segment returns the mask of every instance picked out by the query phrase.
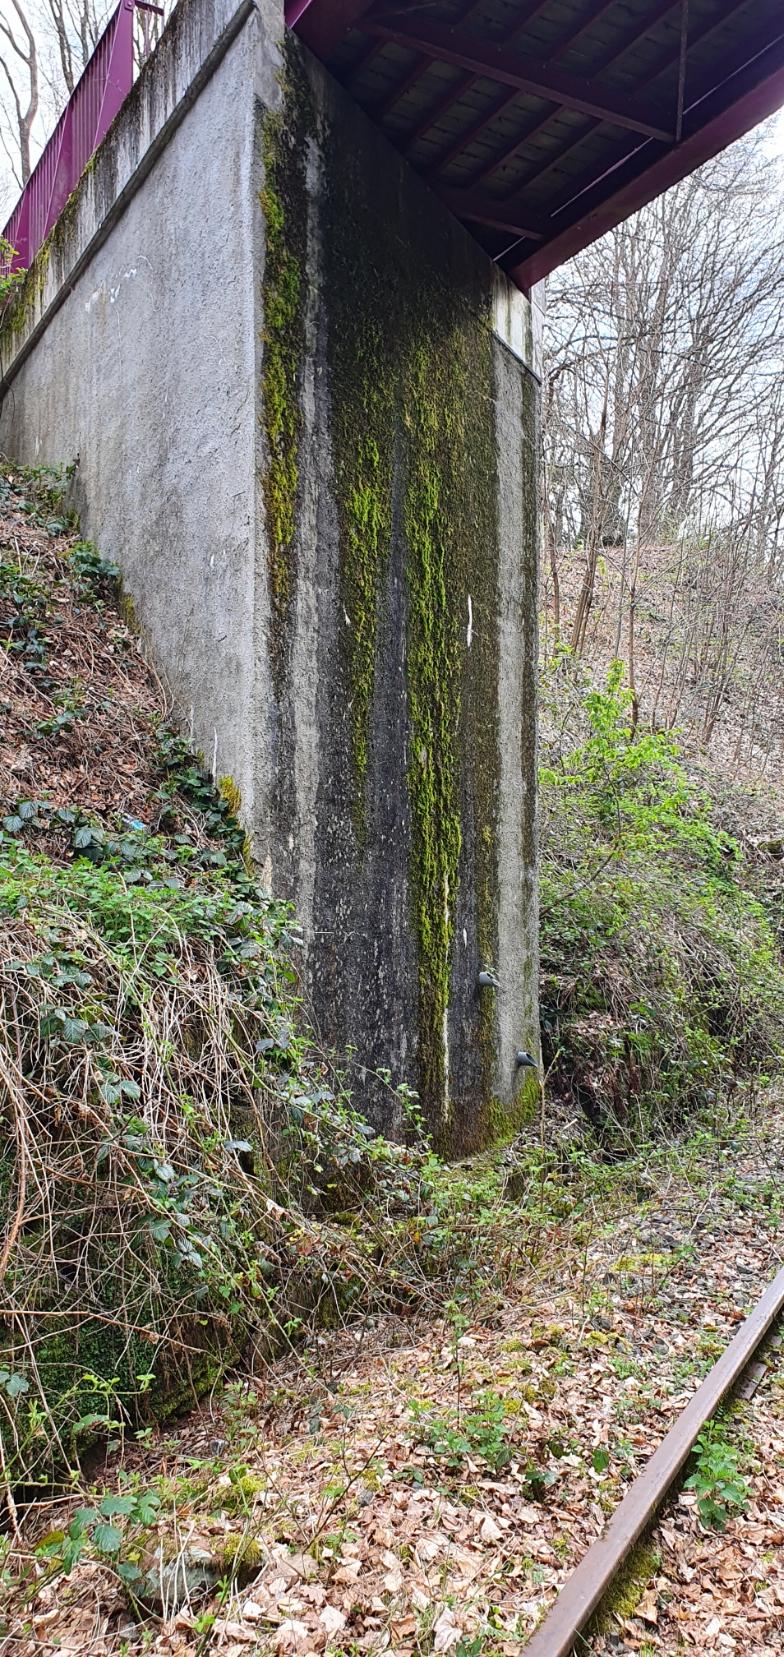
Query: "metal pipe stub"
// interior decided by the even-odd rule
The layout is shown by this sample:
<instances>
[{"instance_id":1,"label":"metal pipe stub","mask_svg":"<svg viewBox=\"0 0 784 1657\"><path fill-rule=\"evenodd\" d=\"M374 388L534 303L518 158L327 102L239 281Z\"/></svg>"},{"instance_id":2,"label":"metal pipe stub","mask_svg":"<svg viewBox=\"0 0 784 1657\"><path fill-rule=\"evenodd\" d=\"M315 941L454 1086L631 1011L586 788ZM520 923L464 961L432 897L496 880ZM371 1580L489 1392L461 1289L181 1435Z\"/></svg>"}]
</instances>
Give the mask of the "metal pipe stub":
<instances>
[{"instance_id":1,"label":"metal pipe stub","mask_svg":"<svg viewBox=\"0 0 784 1657\"><path fill-rule=\"evenodd\" d=\"M782 1267L754 1308L615 1510L603 1534L591 1546L562 1589L548 1615L524 1648L523 1657L569 1657L582 1629L602 1601L625 1559L658 1511L693 1448L700 1431L732 1389L784 1307L784 1271Z\"/></svg>"}]
</instances>

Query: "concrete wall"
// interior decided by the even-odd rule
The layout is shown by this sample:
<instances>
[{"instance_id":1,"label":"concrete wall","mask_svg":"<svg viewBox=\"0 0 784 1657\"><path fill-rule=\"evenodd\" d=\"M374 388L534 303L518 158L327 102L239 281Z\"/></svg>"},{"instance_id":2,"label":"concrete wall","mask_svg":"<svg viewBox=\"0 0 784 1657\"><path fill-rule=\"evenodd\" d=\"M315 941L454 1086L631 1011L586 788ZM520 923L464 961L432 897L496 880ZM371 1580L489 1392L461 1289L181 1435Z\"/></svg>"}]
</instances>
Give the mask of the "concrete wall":
<instances>
[{"instance_id":1,"label":"concrete wall","mask_svg":"<svg viewBox=\"0 0 784 1657\"><path fill-rule=\"evenodd\" d=\"M535 676L536 640L535 317L460 227L314 60L283 32L275 6L182 0L166 35L26 283L15 316L0 336L2 448L26 462L78 461L76 491L86 531L120 566L152 653L210 768L235 780L265 880L297 904L306 942L305 999L325 1040L356 1052L355 1095L376 1122L399 1128L399 1103L372 1071L381 1066L420 1091L428 1120L444 1148L467 1149L513 1127L523 1111L526 1073L514 1070L517 1047L537 1047L536 965ZM479 990L477 972L495 966L502 989Z\"/></svg>"}]
</instances>

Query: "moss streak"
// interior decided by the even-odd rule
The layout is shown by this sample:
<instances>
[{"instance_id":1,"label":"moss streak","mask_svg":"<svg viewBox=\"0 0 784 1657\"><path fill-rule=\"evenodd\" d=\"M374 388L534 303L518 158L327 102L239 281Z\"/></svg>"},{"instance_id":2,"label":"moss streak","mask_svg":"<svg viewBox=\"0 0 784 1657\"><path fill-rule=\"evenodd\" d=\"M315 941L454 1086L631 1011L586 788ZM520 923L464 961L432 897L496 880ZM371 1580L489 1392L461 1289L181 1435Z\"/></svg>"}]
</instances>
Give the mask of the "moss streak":
<instances>
[{"instance_id":1,"label":"moss streak","mask_svg":"<svg viewBox=\"0 0 784 1657\"><path fill-rule=\"evenodd\" d=\"M369 766L381 581L390 549L394 444L395 366L389 355L395 334L396 298L383 271L370 259L363 265L362 226L352 218L357 185L350 167L345 176L333 180L326 245L326 289L331 305L329 348L333 448L339 509L341 602L345 619L343 638L350 712L351 753L355 776L353 815L358 838L363 840L365 825L365 781Z\"/></svg>"},{"instance_id":2,"label":"moss streak","mask_svg":"<svg viewBox=\"0 0 784 1657\"><path fill-rule=\"evenodd\" d=\"M398 711L376 706L380 638L386 636L384 605L405 629L406 767L410 828L408 882L416 942L419 1045L417 1084L430 1128L444 1148L471 1122L486 1124L493 1088L494 1011L491 999L475 995L475 963L494 964L497 946L496 835L499 758L498 727L496 457L493 412L494 383L489 294L467 271L445 265L441 228L415 213L407 224L394 170L379 174L336 133L326 144L330 162L324 241L334 478L340 535L341 642L346 706L351 810L360 851L364 848L366 820L385 782L379 771ZM448 1076L447 1020L460 1018L466 1043L473 1052L470 1075ZM468 948L456 960L454 942L457 927L468 932ZM469 594L475 619L469 648ZM383 676L388 695L396 696L395 681ZM403 564L405 603L396 583Z\"/></svg>"},{"instance_id":3,"label":"moss streak","mask_svg":"<svg viewBox=\"0 0 784 1657\"><path fill-rule=\"evenodd\" d=\"M435 347L418 341L410 356L406 401L409 442L405 525L409 551L409 637L407 670L411 749L409 779L416 847L412 875L419 946L420 1056L422 1094L444 1119L449 1108L445 1029L449 999L451 954L461 843L458 765L460 705L459 629L461 616L460 589L466 585L453 512L454 461L461 448L465 386L459 338Z\"/></svg>"},{"instance_id":4,"label":"moss streak","mask_svg":"<svg viewBox=\"0 0 784 1657\"><path fill-rule=\"evenodd\" d=\"M279 691L285 659L288 620L295 579L294 548L302 418L300 395L305 343L305 295L303 269L307 238L307 207L305 166L308 114L294 55L290 57L282 77L283 108L265 115L262 133L264 184L259 197L266 224L265 262L263 283L264 349L262 380L262 421L267 451L262 483L269 548L268 554L272 615L272 663L276 685Z\"/></svg>"}]
</instances>

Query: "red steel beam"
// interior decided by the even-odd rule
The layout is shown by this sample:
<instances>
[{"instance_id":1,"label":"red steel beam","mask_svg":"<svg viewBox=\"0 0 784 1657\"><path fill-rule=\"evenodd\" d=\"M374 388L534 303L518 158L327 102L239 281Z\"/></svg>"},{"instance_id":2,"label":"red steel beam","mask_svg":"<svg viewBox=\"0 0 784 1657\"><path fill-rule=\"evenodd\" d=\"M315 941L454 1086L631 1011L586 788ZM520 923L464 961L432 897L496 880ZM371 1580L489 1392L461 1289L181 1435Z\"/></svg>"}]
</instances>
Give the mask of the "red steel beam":
<instances>
[{"instance_id":1,"label":"red steel beam","mask_svg":"<svg viewBox=\"0 0 784 1657\"><path fill-rule=\"evenodd\" d=\"M496 211L502 198L505 205L515 200L512 214L515 218L531 216L530 211L526 212L520 200L520 191L535 179L537 184L570 153L579 146L599 122L593 122L563 147L543 166L536 166L525 179L517 181L508 197L495 199ZM494 158L472 177L466 188L475 191L536 131L541 130L538 126L524 138ZM718 18L714 18L693 35L690 45L692 49L699 45L717 29L748 4L748 0L733 0ZM678 61L679 47L660 60L650 78L653 82L671 65ZM659 8L659 17L649 20L651 25L682 0L665 0L665 4ZM633 42L630 37L601 68L607 67ZM568 207L570 202L552 203L551 216ZM635 145L614 164L619 165L631 154L636 153L639 147ZM707 93L709 87L703 86L702 92ZM699 93L691 101L696 103Z\"/></svg>"},{"instance_id":2,"label":"red steel beam","mask_svg":"<svg viewBox=\"0 0 784 1657\"><path fill-rule=\"evenodd\" d=\"M353 28L362 26L361 20L370 7L372 0L330 0L329 6L318 0L287 0L285 8L285 20L288 27L296 28L298 34L315 55L323 59L329 57L348 32Z\"/></svg>"},{"instance_id":3,"label":"red steel beam","mask_svg":"<svg viewBox=\"0 0 784 1657\"><path fill-rule=\"evenodd\" d=\"M552 227L546 222L531 228L530 215L526 218L512 214L504 201L493 202L492 198L468 191L436 189L440 198L455 216L515 234L521 239L543 240Z\"/></svg>"},{"instance_id":4,"label":"red steel beam","mask_svg":"<svg viewBox=\"0 0 784 1657\"><path fill-rule=\"evenodd\" d=\"M555 219L552 239L506 271L512 280L526 291L550 272L756 126L784 104L784 41L778 40L769 52L767 66L756 60L739 72L746 84L735 98L710 118L697 126L699 104L688 111L687 132L680 144L655 157L632 177L628 177L631 165L639 162L640 150L614 167L578 200L585 202L559 230ZM511 217L519 216L520 204L512 204Z\"/></svg>"},{"instance_id":5,"label":"red steel beam","mask_svg":"<svg viewBox=\"0 0 784 1657\"><path fill-rule=\"evenodd\" d=\"M521 54L510 52L504 44L485 44L479 39L452 29L420 22L409 29L367 21L364 26L381 38L417 50L434 59L471 71L472 75L494 81L635 132L667 142L673 133L656 118L658 112L647 108L645 99L620 97L593 85L591 81L571 76Z\"/></svg>"},{"instance_id":6,"label":"red steel beam","mask_svg":"<svg viewBox=\"0 0 784 1657\"><path fill-rule=\"evenodd\" d=\"M590 30L603 14L609 10L616 4L616 0L596 0L595 4L585 16L583 21L570 37L559 44L548 56L548 62L553 63L560 57L586 33ZM636 38L639 38L649 30L651 23L646 17L642 22L642 29L638 20Z\"/></svg>"},{"instance_id":7,"label":"red steel beam","mask_svg":"<svg viewBox=\"0 0 784 1657\"><path fill-rule=\"evenodd\" d=\"M374 118L383 118L416 82L431 65L432 60L419 57L407 71L401 80L384 96L382 100L371 107L370 112ZM364 68L375 55L383 51L384 42L374 38L362 54L358 62L352 66L348 79L349 84L357 72ZM483 0L469 0L469 4L463 10L456 21L461 24L468 20ZM370 12L370 16L381 15L374 4Z\"/></svg>"}]
</instances>

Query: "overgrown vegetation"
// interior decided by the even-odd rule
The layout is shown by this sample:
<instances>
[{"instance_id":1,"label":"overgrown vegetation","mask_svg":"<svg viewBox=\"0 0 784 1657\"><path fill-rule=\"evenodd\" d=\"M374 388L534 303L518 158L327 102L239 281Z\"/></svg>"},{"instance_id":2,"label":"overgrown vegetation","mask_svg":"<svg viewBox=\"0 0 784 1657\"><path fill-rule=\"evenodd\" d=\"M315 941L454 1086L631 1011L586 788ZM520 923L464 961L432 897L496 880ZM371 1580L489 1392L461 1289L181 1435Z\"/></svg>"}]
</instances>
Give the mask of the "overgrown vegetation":
<instances>
[{"instance_id":1,"label":"overgrown vegetation","mask_svg":"<svg viewBox=\"0 0 784 1657\"><path fill-rule=\"evenodd\" d=\"M543 746L542 1011L545 1061L553 1087L576 1102L606 1135L640 1138L682 1121L686 1113L744 1085L755 1086L776 1062L784 1038L784 972L772 917L754 890L754 878L736 838L716 826L709 801L688 777L674 735L636 727L621 664L615 663L601 688L561 653L545 678L545 729Z\"/></svg>"},{"instance_id":2,"label":"overgrown vegetation","mask_svg":"<svg viewBox=\"0 0 784 1657\"><path fill-rule=\"evenodd\" d=\"M85 1440L179 1406L235 1359L251 1334L268 1348L295 1338L306 1321L348 1310L357 1293L383 1295L396 1279L378 1268L396 1245L390 1216L417 1210L422 1162L372 1136L298 1021L291 914L259 891L244 865L244 833L188 748L157 716L148 673L118 613L114 568L70 533L53 485L9 473L3 481L3 508L14 527L0 575L0 617L7 656L8 714L24 730L26 790L6 798L2 826L0 1006L5 1130L0 1165L4 1286L0 1328L0 1405L6 1477L37 1481L70 1464ZM113 761L114 728L136 739L133 812L85 810L78 796L84 773ZM74 660L87 633L95 673L81 696L73 695ZM118 705L121 690L137 712L135 733Z\"/></svg>"}]
</instances>

